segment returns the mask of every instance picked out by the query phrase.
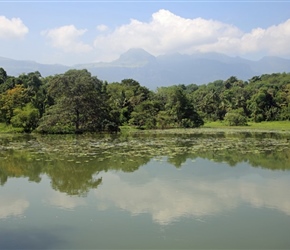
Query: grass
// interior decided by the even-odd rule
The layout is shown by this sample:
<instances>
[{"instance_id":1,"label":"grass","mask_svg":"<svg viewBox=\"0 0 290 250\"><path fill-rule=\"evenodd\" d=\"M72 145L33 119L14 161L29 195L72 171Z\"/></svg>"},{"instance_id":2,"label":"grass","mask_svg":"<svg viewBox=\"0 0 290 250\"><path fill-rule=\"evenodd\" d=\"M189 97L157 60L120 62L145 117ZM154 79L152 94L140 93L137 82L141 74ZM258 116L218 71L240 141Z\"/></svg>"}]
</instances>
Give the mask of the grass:
<instances>
[{"instance_id":1,"label":"grass","mask_svg":"<svg viewBox=\"0 0 290 250\"><path fill-rule=\"evenodd\" d=\"M239 128L247 129L251 129L270 130L275 130L286 131L290 131L290 121L270 121L257 123L253 122L248 122L248 126L228 126L223 123L224 122L218 121L214 121L216 122L209 122L205 123L204 128L213 128L232 129L241 129Z\"/></svg>"},{"instance_id":2,"label":"grass","mask_svg":"<svg viewBox=\"0 0 290 250\"><path fill-rule=\"evenodd\" d=\"M229 126L225 125L222 121L216 121L214 122L206 122L204 126L200 127L203 129L211 129L234 130L240 130L238 129L247 130L257 130L278 131L285 131L290 132L290 121L271 121L258 123L250 122L249 121L248 126ZM4 123L0 123L0 133L19 133L23 132L23 128L16 128L11 125L8 125L8 126ZM121 133L124 134L138 133L139 132L144 133L152 131L153 130L140 130L130 126L121 126ZM160 133L176 133L177 131L184 132L185 132L185 129L166 129L162 130L156 130Z\"/></svg>"},{"instance_id":3,"label":"grass","mask_svg":"<svg viewBox=\"0 0 290 250\"><path fill-rule=\"evenodd\" d=\"M4 123L0 123L0 133L19 133L23 132L23 129L21 128L16 128L11 125L7 125Z\"/></svg>"},{"instance_id":4,"label":"grass","mask_svg":"<svg viewBox=\"0 0 290 250\"><path fill-rule=\"evenodd\" d=\"M233 132L233 133L241 131L253 131L261 132L265 131L285 132L288 134L290 131L290 121L270 121L257 123L253 122L248 122L248 126L229 126L221 121L217 121L213 122L207 122L201 127L197 129L190 129L178 128L166 129L140 130L133 127L127 126L121 126L121 133L124 134L139 133L144 134L148 133L167 134L175 134L208 133L212 133L220 131L229 132Z\"/></svg>"},{"instance_id":5,"label":"grass","mask_svg":"<svg viewBox=\"0 0 290 250\"><path fill-rule=\"evenodd\" d=\"M139 129L136 128L132 126L124 125L120 127L121 131L124 132L138 131Z\"/></svg>"}]
</instances>

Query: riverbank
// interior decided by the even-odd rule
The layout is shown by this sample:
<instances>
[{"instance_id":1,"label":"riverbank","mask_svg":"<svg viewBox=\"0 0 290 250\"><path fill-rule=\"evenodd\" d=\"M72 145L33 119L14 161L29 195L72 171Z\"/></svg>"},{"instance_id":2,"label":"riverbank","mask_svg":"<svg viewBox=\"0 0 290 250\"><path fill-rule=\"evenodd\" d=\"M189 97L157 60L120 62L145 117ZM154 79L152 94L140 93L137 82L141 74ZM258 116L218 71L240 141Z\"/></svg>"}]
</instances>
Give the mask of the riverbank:
<instances>
[{"instance_id":1,"label":"riverbank","mask_svg":"<svg viewBox=\"0 0 290 250\"><path fill-rule=\"evenodd\" d=\"M263 130L268 130L289 131L290 133L290 121L269 121L257 123L253 122L248 122L248 125L246 126L228 126L224 124L224 123L220 121L215 121L217 122L208 122L202 127L205 128L213 128L232 129L239 129L256 130L254 129Z\"/></svg>"},{"instance_id":2,"label":"riverbank","mask_svg":"<svg viewBox=\"0 0 290 250\"><path fill-rule=\"evenodd\" d=\"M242 131L249 132L277 132L290 134L290 121L273 121L257 123L252 122L248 122L248 126L229 126L220 121L210 122L205 123L202 127L194 129L177 128L160 130L162 129L154 130L142 130L129 126L121 126L121 133L153 133L151 132L158 133L166 133L170 134L175 133L179 134L204 133L211 133L221 131L230 133L233 132L238 132ZM19 133L24 132L19 128L15 128L11 125L7 126L5 123L0 123L0 133Z\"/></svg>"},{"instance_id":3,"label":"riverbank","mask_svg":"<svg viewBox=\"0 0 290 250\"><path fill-rule=\"evenodd\" d=\"M127 126L121 126L121 134L126 135L146 135L150 134L161 135L217 135L242 136L251 136L266 137L271 136L285 138L290 141L290 122L288 121L278 122L251 123L247 126L227 126L221 122L217 122L205 123L205 125L199 128L176 128L168 129L160 130L162 129L148 130L142 130Z\"/></svg>"}]
</instances>

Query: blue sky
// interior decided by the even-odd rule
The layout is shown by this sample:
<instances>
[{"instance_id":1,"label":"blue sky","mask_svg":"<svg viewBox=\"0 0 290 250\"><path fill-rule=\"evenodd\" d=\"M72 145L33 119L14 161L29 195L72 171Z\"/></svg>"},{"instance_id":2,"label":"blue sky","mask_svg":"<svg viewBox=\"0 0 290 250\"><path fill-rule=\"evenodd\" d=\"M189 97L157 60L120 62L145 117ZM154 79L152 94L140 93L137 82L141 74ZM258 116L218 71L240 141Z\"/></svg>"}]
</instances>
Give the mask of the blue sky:
<instances>
[{"instance_id":1,"label":"blue sky","mask_svg":"<svg viewBox=\"0 0 290 250\"><path fill-rule=\"evenodd\" d=\"M251 59L259 59L264 56L278 56L290 59L290 1L169 1L92 1L47 1L0 0L0 56L14 59L31 60L43 63L57 63L71 65L82 63L114 60L128 49L140 47L156 56L169 53L177 53L190 54L198 52L217 52L226 54L230 56L239 56Z\"/></svg>"}]
</instances>

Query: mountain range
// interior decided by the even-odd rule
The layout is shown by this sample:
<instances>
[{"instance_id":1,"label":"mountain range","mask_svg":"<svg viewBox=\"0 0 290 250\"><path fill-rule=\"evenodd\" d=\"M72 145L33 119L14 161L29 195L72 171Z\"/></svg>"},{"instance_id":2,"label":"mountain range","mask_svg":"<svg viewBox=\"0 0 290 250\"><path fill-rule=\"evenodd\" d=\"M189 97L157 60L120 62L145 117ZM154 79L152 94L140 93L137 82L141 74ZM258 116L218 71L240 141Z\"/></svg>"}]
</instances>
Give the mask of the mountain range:
<instances>
[{"instance_id":1,"label":"mountain range","mask_svg":"<svg viewBox=\"0 0 290 250\"><path fill-rule=\"evenodd\" d=\"M123 54L116 60L106 63L102 62L98 63L79 64L72 66L68 66L57 64L41 64L36 62L16 60L0 57L0 67L4 68L8 75L17 76L22 73L26 73L38 71L44 76L63 73L70 69L88 69L92 74L100 79L110 82L119 82L124 79L131 78L137 81L142 85L152 89L163 86L169 86L175 84L186 84L194 83L199 85L208 83L217 80L225 80L232 76L236 76L238 79L247 80L254 76L282 72L290 72L290 60L277 57L265 57L257 61L249 60L238 57L230 57L226 55L218 53L197 53L190 55L186 55L177 53L158 56L156 57L142 49L137 48L129 50Z\"/></svg>"}]
</instances>

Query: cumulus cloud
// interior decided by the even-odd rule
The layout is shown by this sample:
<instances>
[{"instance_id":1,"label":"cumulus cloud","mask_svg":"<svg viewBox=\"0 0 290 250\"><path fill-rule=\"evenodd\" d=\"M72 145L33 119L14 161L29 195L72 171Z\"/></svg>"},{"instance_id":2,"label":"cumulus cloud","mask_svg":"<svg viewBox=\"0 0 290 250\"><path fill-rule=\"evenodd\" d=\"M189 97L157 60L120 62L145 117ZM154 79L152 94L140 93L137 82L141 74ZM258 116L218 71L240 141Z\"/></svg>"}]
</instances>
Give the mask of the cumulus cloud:
<instances>
[{"instance_id":1,"label":"cumulus cloud","mask_svg":"<svg viewBox=\"0 0 290 250\"><path fill-rule=\"evenodd\" d=\"M17 18L12 18L11 20L7 18L4 16L0 16L0 39L6 39L21 38L23 37L27 34L29 30L23 23L21 19Z\"/></svg>"},{"instance_id":2,"label":"cumulus cloud","mask_svg":"<svg viewBox=\"0 0 290 250\"><path fill-rule=\"evenodd\" d=\"M250 33L243 33L242 35L238 36L218 37L217 42L210 44L205 44L200 47L200 51L204 52L213 51L221 52L231 54L245 55L249 54L253 54L262 52L266 55L290 56L290 51L289 47L290 39L290 19L289 19L283 23L276 25L271 26L266 29L258 28L253 29Z\"/></svg>"},{"instance_id":3,"label":"cumulus cloud","mask_svg":"<svg viewBox=\"0 0 290 250\"><path fill-rule=\"evenodd\" d=\"M143 22L133 19L128 23L117 28L109 34L97 36L94 42L94 45L101 55L106 53L110 59L131 48L140 47L155 55L177 52L189 54L196 52L216 52L225 53L233 55L244 55L256 53L263 51L267 54L278 55L290 55L289 45L290 41L290 19L285 22L275 26L272 26L266 29L256 28L249 33L245 33L237 27L233 25L214 20L209 20L201 18L187 19L176 15L167 10L162 9L153 14L150 22Z\"/></svg>"},{"instance_id":4,"label":"cumulus cloud","mask_svg":"<svg viewBox=\"0 0 290 250\"><path fill-rule=\"evenodd\" d=\"M0 219L9 218L7 217L14 216L19 216L23 214L25 210L29 207L29 202L26 200L22 198L12 197L0 196L1 203L0 210Z\"/></svg>"},{"instance_id":5,"label":"cumulus cloud","mask_svg":"<svg viewBox=\"0 0 290 250\"><path fill-rule=\"evenodd\" d=\"M156 178L142 185L134 185L131 183L127 183L115 175L110 175L106 181L106 182L110 182L110 186L106 187L103 191L99 190L95 191L97 197L100 205L100 210L114 206L118 207L123 210L129 211L133 215L147 213L151 215L154 222L163 225L169 224L184 216L192 216L198 219L203 218L204 216L218 213L226 209L229 209L237 204L237 198L232 196L233 199L220 199L219 197L212 194L212 190L208 191L201 191L203 183L195 183L192 181L181 181L174 183L169 181Z\"/></svg>"},{"instance_id":6,"label":"cumulus cloud","mask_svg":"<svg viewBox=\"0 0 290 250\"><path fill-rule=\"evenodd\" d=\"M53 191L48 197L43 200L43 202L53 206L55 206L63 209L72 210L77 207L80 206L86 205L86 203L84 199L79 197L72 197L62 193Z\"/></svg>"},{"instance_id":7,"label":"cumulus cloud","mask_svg":"<svg viewBox=\"0 0 290 250\"><path fill-rule=\"evenodd\" d=\"M278 55L290 55L289 42L290 44L290 18L287 21L278 25L275 25L265 29L258 28L253 30L250 34L245 34L242 38L242 49L245 51L265 50L269 52L269 54Z\"/></svg>"},{"instance_id":8,"label":"cumulus cloud","mask_svg":"<svg viewBox=\"0 0 290 250\"><path fill-rule=\"evenodd\" d=\"M79 40L80 37L84 35L84 34L88 30L84 29L78 29L73 25L66 25L68 26L64 26L57 28L45 31L44 30L41 34L50 40L53 47L61 49L65 51L65 52L69 52L82 53L91 51L92 47L90 45L86 44Z\"/></svg>"},{"instance_id":9,"label":"cumulus cloud","mask_svg":"<svg viewBox=\"0 0 290 250\"><path fill-rule=\"evenodd\" d=\"M97 30L102 32L107 30L108 28L106 25L102 24L103 25L98 25L97 28Z\"/></svg>"},{"instance_id":10,"label":"cumulus cloud","mask_svg":"<svg viewBox=\"0 0 290 250\"><path fill-rule=\"evenodd\" d=\"M290 216L290 203L288 191L290 187L288 179L284 178L273 179L265 177L245 175L238 179L230 176L214 180L209 180L205 178L194 177L187 180L183 179L172 181L162 177L155 177L142 185L129 182L123 179L115 173L107 173L102 177L105 179L103 188L96 190L95 194L98 200L100 210L105 210L115 206L123 210L128 211L133 215L147 213L151 215L154 222L163 225L169 224L183 217L192 217L196 219L206 219L206 216L216 215L233 209L245 203L247 203L254 207L263 208L263 207L276 209Z\"/></svg>"}]
</instances>

